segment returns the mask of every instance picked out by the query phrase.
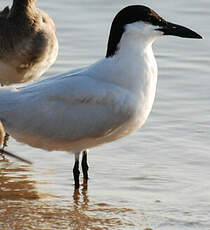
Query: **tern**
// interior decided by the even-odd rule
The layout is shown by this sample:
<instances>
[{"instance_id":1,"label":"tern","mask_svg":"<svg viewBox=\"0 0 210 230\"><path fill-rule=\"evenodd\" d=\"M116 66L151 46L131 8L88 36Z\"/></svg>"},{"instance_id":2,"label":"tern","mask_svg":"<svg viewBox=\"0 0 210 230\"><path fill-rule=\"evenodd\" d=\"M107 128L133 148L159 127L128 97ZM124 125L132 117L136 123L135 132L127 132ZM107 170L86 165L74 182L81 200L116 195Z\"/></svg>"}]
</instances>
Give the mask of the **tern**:
<instances>
[{"instance_id":1,"label":"tern","mask_svg":"<svg viewBox=\"0 0 210 230\"><path fill-rule=\"evenodd\" d=\"M199 34L185 27L166 21L150 8L140 5L132 5L124 8L116 15L112 23L105 57L92 65L68 72L21 88L7 87L0 89L0 119L8 133L16 139L16 140L34 147L50 151L55 150L65 151L75 154L75 162L73 170L75 185L75 189L79 189L79 154L83 152L82 167L85 183L88 179L87 150L96 146L111 142L128 135L142 126L145 122L152 108L156 92L157 76L157 66L152 49L153 42L158 38L167 35L171 35L188 38L202 38Z\"/></svg>"},{"instance_id":2,"label":"tern","mask_svg":"<svg viewBox=\"0 0 210 230\"><path fill-rule=\"evenodd\" d=\"M38 78L55 62L58 54L58 42L56 34L56 28L52 19L44 12L36 7L36 0L14 0L11 9L7 6L0 13L0 85L6 85L29 82ZM6 147L9 135L7 133L4 140L3 148Z\"/></svg>"}]
</instances>

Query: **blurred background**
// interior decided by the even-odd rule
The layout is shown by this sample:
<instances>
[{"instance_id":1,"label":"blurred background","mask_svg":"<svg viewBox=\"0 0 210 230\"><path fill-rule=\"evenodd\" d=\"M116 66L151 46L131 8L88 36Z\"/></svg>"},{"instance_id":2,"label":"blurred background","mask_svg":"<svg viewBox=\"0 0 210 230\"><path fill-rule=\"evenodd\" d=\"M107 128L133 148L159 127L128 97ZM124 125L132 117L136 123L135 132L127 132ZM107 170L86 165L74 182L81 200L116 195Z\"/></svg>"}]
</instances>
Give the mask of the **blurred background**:
<instances>
[{"instance_id":1,"label":"blurred background","mask_svg":"<svg viewBox=\"0 0 210 230\"><path fill-rule=\"evenodd\" d=\"M47 78L74 68L88 65L104 57L110 26L113 18L120 9L131 4L140 4L149 6L167 20L190 28L203 36L204 40L185 39L167 36L158 40L154 45L154 50L159 69L159 78L155 103L152 111L145 125L137 132L116 142L92 149L89 154L90 178L88 189L81 187L80 194L74 194L73 178L72 171L74 163L74 156L64 152L47 152L18 143L12 137L9 142L9 150L33 162L32 167L9 159L8 163L0 160L0 229L4 230L15 229L119 229L188 230L210 230L210 221L209 217L210 209L210 150L209 146L210 126L210 85L209 80L210 76L210 2L206 0L178 0L174 1L134 0L124 1L102 0L37 0L37 5L52 17L57 27L57 34L60 46L58 60L41 78ZM0 5L1 10L7 5L11 5L12 1L1 0Z\"/></svg>"}]
</instances>

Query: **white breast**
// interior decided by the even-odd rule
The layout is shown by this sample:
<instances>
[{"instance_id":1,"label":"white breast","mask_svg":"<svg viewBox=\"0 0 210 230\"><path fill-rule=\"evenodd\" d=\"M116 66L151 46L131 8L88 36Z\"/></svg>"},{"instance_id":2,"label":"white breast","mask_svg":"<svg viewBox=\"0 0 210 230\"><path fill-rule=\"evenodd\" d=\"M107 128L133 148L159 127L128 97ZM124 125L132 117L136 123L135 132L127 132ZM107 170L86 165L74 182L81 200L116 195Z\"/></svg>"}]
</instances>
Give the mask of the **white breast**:
<instances>
[{"instance_id":1,"label":"white breast","mask_svg":"<svg viewBox=\"0 0 210 230\"><path fill-rule=\"evenodd\" d=\"M132 100L128 100L129 105L124 105L126 109L129 107L131 113L128 120L115 130L108 135L98 139L97 141L97 145L115 140L127 135L131 133L141 127L145 122L149 115L151 111L155 96L156 91L157 79L157 66L155 58L153 53L151 44L145 47L143 54L140 51L139 42L138 45L134 51L136 55L133 55L131 47L127 46L127 49L123 50L124 51L120 50L120 53L112 58L104 59L89 68L88 73L89 74L98 79L102 80L106 82L110 82L128 90L131 96ZM123 104L121 109L123 111Z\"/></svg>"}]
</instances>

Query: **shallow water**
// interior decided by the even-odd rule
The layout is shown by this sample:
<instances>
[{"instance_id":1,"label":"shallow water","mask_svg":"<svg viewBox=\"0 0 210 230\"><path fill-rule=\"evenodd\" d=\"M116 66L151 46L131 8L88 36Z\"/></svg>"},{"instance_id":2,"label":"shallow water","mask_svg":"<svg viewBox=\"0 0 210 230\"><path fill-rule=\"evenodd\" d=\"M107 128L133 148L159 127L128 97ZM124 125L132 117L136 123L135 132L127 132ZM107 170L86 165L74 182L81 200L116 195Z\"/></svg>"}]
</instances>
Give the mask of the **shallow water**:
<instances>
[{"instance_id":1,"label":"shallow water","mask_svg":"<svg viewBox=\"0 0 210 230\"><path fill-rule=\"evenodd\" d=\"M210 132L209 112L210 108L209 80L210 66L210 32L209 28L210 16L210 2L206 0L180 0L167 2L163 0L155 1L150 0L138 1L130 0L129 4L144 4L150 6L168 20L185 25L201 34L206 39L202 40L183 39L176 37L167 37L160 39L155 43L154 48L159 68L159 79L156 98L152 112L144 127L137 132L119 141L90 150L89 156L90 172L90 179L88 189L82 186L78 195L74 193L72 170L74 162L74 157L63 152L47 152L25 146L10 139L9 150L34 162L31 167L12 160L0 162L0 229L4 230L15 229L125 229L181 230L210 230L210 224L210 170L209 166L210 162L209 140ZM104 56L111 21L117 11L128 4L124 1L97 0L58 0L37 0L38 5L52 16L57 26L57 32L60 44L59 56L55 64L43 77L44 78L78 67L90 64ZM0 5L1 9L9 1L1 0Z\"/></svg>"}]
</instances>

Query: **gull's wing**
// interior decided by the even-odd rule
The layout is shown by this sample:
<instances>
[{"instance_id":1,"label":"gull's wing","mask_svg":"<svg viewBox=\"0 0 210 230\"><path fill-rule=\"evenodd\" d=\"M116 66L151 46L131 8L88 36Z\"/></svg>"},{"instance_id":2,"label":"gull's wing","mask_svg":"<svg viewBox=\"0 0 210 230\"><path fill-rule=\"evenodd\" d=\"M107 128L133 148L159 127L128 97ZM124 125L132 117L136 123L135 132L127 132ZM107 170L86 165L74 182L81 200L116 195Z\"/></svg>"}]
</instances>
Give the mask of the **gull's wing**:
<instances>
[{"instance_id":1,"label":"gull's wing","mask_svg":"<svg viewBox=\"0 0 210 230\"><path fill-rule=\"evenodd\" d=\"M77 141L83 138L88 138L99 137L107 135L120 126L129 119L133 106L134 100L130 92L118 86L93 79L80 73L74 77L69 76L57 78L56 79L38 83L22 88L16 90L0 89L0 117L7 131L18 139L19 135L21 138L28 137L56 140L60 140Z\"/></svg>"}]
</instances>

